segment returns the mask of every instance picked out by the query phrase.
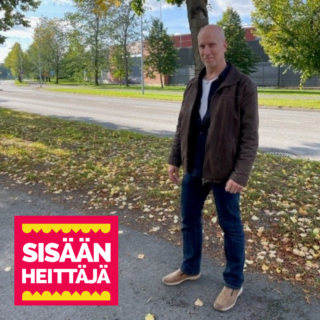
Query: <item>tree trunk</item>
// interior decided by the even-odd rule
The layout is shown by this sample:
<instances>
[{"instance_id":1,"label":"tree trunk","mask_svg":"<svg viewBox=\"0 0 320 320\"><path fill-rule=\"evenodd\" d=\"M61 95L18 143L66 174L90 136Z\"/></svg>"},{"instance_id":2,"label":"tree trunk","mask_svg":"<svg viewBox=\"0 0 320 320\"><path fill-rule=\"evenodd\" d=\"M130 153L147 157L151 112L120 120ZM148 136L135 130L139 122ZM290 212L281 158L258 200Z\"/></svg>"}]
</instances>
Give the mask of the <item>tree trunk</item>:
<instances>
[{"instance_id":1,"label":"tree trunk","mask_svg":"<svg viewBox=\"0 0 320 320\"><path fill-rule=\"evenodd\" d=\"M57 68L56 71L56 77L55 84L58 84L59 82L59 68Z\"/></svg>"},{"instance_id":2,"label":"tree trunk","mask_svg":"<svg viewBox=\"0 0 320 320\"><path fill-rule=\"evenodd\" d=\"M128 55L126 43L125 41L124 48L124 62L125 66L124 64L125 70L125 77L124 82L126 83L124 83L126 87L129 87L129 83L128 78L129 78L128 65Z\"/></svg>"},{"instance_id":3,"label":"tree trunk","mask_svg":"<svg viewBox=\"0 0 320 320\"><path fill-rule=\"evenodd\" d=\"M187 9L188 13L188 19L191 33L193 50L194 55L195 67L195 73L198 74L204 66L202 62L199 54L197 36L201 28L205 26L209 23L207 7L207 0L196 0L198 1L190 0L186 0Z\"/></svg>"},{"instance_id":4,"label":"tree trunk","mask_svg":"<svg viewBox=\"0 0 320 320\"><path fill-rule=\"evenodd\" d=\"M160 76L161 88L163 88L163 79L161 73Z\"/></svg>"}]
</instances>

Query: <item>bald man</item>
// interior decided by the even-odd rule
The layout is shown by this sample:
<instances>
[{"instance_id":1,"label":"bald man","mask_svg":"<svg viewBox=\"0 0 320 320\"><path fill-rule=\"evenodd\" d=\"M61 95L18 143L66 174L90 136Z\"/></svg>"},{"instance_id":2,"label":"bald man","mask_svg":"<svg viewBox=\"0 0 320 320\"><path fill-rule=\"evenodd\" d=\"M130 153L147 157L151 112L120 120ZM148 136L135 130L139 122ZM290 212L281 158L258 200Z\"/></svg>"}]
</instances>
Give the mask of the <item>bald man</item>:
<instances>
[{"instance_id":1,"label":"bald man","mask_svg":"<svg viewBox=\"0 0 320 320\"><path fill-rule=\"evenodd\" d=\"M232 308L243 291L243 284L244 280L243 271L245 259L245 238L240 213L240 193L246 185L255 159L258 147L258 116L257 93L256 87L248 77L241 73L230 63L226 62L225 55L227 44L223 30L215 25L208 25L201 29L198 35L199 52L205 67L199 74L188 83L184 95L172 148L168 163L168 172L170 180L175 184L179 184L179 168L183 167L183 176L181 190L181 212L183 244L183 260L180 268L162 279L163 283L170 286L177 285L187 280L197 280L201 275L200 271L203 233L202 226L202 209L209 192L213 192L219 224L224 234L224 244L226 263L226 267L223 273L224 286L214 303L214 308L220 311L226 311Z\"/></svg>"}]
</instances>

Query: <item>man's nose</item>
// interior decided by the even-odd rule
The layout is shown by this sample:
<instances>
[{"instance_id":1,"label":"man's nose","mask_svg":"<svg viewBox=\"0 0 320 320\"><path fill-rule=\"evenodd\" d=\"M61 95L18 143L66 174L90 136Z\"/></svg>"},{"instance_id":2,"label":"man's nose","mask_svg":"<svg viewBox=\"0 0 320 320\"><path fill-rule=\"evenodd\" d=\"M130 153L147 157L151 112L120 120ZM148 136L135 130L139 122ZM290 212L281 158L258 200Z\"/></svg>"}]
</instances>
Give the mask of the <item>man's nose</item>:
<instances>
[{"instance_id":1,"label":"man's nose","mask_svg":"<svg viewBox=\"0 0 320 320\"><path fill-rule=\"evenodd\" d=\"M204 54L206 55L210 53L210 49L207 45L204 49Z\"/></svg>"}]
</instances>

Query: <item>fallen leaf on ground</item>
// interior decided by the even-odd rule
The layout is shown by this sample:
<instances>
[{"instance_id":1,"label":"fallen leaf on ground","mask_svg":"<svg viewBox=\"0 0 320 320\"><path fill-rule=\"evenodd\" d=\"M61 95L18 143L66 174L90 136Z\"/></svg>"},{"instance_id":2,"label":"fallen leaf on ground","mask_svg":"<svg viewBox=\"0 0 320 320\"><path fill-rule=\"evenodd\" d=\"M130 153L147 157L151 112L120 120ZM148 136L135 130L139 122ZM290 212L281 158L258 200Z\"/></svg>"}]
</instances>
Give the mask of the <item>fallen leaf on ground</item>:
<instances>
[{"instance_id":1,"label":"fallen leaf on ground","mask_svg":"<svg viewBox=\"0 0 320 320\"><path fill-rule=\"evenodd\" d=\"M143 259L144 258L144 254L140 253L139 255L138 253L138 259Z\"/></svg>"},{"instance_id":2,"label":"fallen leaf on ground","mask_svg":"<svg viewBox=\"0 0 320 320\"><path fill-rule=\"evenodd\" d=\"M155 320L155 319L154 315L149 313L149 315L148 313L145 317L145 320Z\"/></svg>"},{"instance_id":3,"label":"fallen leaf on ground","mask_svg":"<svg viewBox=\"0 0 320 320\"><path fill-rule=\"evenodd\" d=\"M153 228L148 231L150 232L157 232L160 228L158 225L157 227L153 227Z\"/></svg>"},{"instance_id":4,"label":"fallen leaf on ground","mask_svg":"<svg viewBox=\"0 0 320 320\"><path fill-rule=\"evenodd\" d=\"M201 307L202 305L203 307L203 302L198 298L195 302L194 304L197 306Z\"/></svg>"},{"instance_id":5,"label":"fallen leaf on ground","mask_svg":"<svg viewBox=\"0 0 320 320\"><path fill-rule=\"evenodd\" d=\"M9 272L11 269L11 267L9 266L5 268L4 271Z\"/></svg>"}]
</instances>

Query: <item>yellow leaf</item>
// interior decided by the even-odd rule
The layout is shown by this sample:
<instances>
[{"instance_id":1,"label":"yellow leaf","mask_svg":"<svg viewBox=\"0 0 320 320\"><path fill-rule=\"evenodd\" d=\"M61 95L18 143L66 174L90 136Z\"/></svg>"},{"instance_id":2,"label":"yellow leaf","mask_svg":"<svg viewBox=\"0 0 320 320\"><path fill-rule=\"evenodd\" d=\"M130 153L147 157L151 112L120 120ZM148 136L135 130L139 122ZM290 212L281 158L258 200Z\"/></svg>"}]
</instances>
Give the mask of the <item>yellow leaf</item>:
<instances>
[{"instance_id":1,"label":"yellow leaf","mask_svg":"<svg viewBox=\"0 0 320 320\"><path fill-rule=\"evenodd\" d=\"M195 302L194 304L197 306L201 307L203 304L203 302L198 298Z\"/></svg>"},{"instance_id":2,"label":"yellow leaf","mask_svg":"<svg viewBox=\"0 0 320 320\"><path fill-rule=\"evenodd\" d=\"M217 217L213 217L211 220L211 222L215 224L217 221Z\"/></svg>"},{"instance_id":3,"label":"yellow leaf","mask_svg":"<svg viewBox=\"0 0 320 320\"><path fill-rule=\"evenodd\" d=\"M294 217L290 217L291 221L294 223L298 222L296 221L298 220Z\"/></svg>"},{"instance_id":4,"label":"yellow leaf","mask_svg":"<svg viewBox=\"0 0 320 320\"><path fill-rule=\"evenodd\" d=\"M269 267L267 265L263 264L262 266L262 270L265 271L269 270Z\"/></svg>"},{"instance_id":5,"label":"yellow leaf","mask_svg":"<svg viewBox=\"0 0 320 320\"><path fill-rule=\"evenodd\" d=\"M144 258L144 254L140 253L139 255L138 253L138 259L143 259Z\"/></svg>"},{"instance_id":6,"label":"yellow leaf","mask_svg":"<svg viewBox=\"0 0 320 320\"><path fill-rule=\"evenodd\" d=\"M145 320L155 320L154 315L149 313L149 315L148 313L145 317Z\"/></svg>"}]
</instances>

